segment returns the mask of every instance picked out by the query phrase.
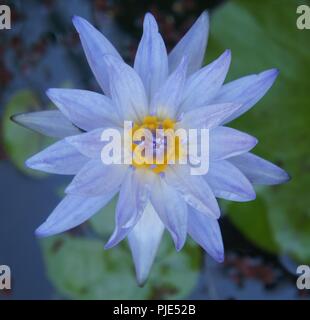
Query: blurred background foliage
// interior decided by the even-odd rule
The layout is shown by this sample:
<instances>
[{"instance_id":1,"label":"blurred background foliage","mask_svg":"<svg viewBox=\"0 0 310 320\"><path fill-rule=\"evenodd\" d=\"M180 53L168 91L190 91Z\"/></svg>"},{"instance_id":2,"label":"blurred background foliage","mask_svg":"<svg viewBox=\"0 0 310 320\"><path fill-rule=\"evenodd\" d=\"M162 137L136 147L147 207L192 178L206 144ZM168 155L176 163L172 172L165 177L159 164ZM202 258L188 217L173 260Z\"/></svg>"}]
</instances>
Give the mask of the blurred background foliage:
<instances>
[{"instance_id":1,"label":"blurred background foliage","mask_svg":"<svg viewBox=\"0 0 310 320\"><path fill-rule=\"evenodd\" d=\"M310 182L309 170L310 166L309 148L310 134L309 126L310 114L309 104L310 44L309 33L300 31L296 27L296 5L299 1L283 1L271 0L259 5L252 1L236 1L230 3L214 14L211 26L211 37L207 59L214 57L225 48L231 48L233 56L229 75L230 79L238 78L243 75L274 67L280 69L280 74L275 84L268 94L252 110L235 121L232 126L250 133L257 137L260 142L254 152L276 163L287 170L293 178L287 185L268 187L258 189L259 200L241 206L235 203L228 206L227 210L232 221L250 240L272 253L288 254L303 263L310 263L310 215L308 193Z\"/></svg>"},{"instance_id":2,"label":"blurred background foliage","mask_svg":"<svg viewBox=\"0 0 310 320\"><path fill-rule=\"evenodd\" d=\"M52 108L43 92L50 87L77 87L96 91L98 88L89 70L76 34L69 19L74 13L90 20L117 46L128 62L132 62L142 29L142 19L145 12L150 10L157 18L163 35L170 49L205 8L211 11L210 37L205 62L209 63L227 48L232 49L232 63L227 81L249 74L276 67L280 70L280 75L269 93L251 110L229 125L257 136L260 142L253 152L274 162L288 171L293 179L286 185L257 188L257 200L247 203L221 202L224 214L221 222L227 258L222 266L214 263L190 240L183 251L176 253L169 237L165 236L146 287L140 288L136 285L132 261L126 243L112 250L104 251L103 246L114 227L113 213L116 198L88 223L66 234L40 241L47 275L52 284L52 297L87 299L136 299L199 298L308 298L307 293L295 290L295 273L297 264L310 264L310 229L309 178L310 164L309 149L310 31L296 29L296 9L298 5L310 2L294 0L271 0L255 1L241 0L219 1L115 1L95 0L91 1L29 0L26 7L23 1L7 1L13 9L13 30L0 34L0 67L1 137L0 164L10 161L28 180L30 185L41 185L43 180L49 181L49 177L25 168L23 161L53 141L18 126L10 121L10 116L15 113ZM63 194L63 185L69 181L65 178L59 177L56 182L48 182L49 188L44 197L52 199L52 204L43 205L44 211L39 214L32 209L32 203L26 202L24 209L27 213L33 230L47 216ZM14 217L16 224L21 224L18 210L6 213L9 222ZM10 182L6 165L0 166L0 174ZM35 192L25 184L24 193ZM18 257L11 263L21 268ZM13 195L9 195L4 201L13 201ZM30 245L35 246L34 237ZM42 269L40 262L36 268ZM5 210L1 209L5 219Z\"/></svg>"}]
</instances>

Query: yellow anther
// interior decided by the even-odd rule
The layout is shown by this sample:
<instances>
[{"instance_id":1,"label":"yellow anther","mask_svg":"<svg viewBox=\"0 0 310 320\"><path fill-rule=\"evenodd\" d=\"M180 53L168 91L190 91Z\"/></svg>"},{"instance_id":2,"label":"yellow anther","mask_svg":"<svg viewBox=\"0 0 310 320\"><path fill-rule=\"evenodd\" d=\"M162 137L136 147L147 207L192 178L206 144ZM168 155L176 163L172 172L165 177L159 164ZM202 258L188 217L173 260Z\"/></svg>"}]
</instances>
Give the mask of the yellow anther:
<instances>
[{"instance_id":1,"label":"yellow anther","mask_svg":"<svg viewBox=\"0 0 310 320\"><path fill-rule=\"evenodd\" d=\"M153 136L151 143L153 148L153 144L162 151L158 151L155 147L153 157L150 158L145 155L140 153L140 148L136 148L141 139L140 134L138 134L139 138L139 142L134 141L131 148L133 155L133 166L137 168L144 168L152 171L157 174L164 172L168 164L172 161L176 161L180 158L181 152L179 141L179 137L175 135L173 145L167 144L167 138L164 136L158 146L156 133L158 129L162 130L166 135L170 129L174 131L175 125L175 121L169 118L164 119L160 119L156 116L149 115L143 118L142 123L134 123L133 127L130 133L133 138L136 131L140 129L147 129L151 131ZM161 160L156 159L156 152L163 152L162 155ZM157 161L161 161L158 164ZM149 139L146 140L149 142ZM142 134L143 137L143 131Z\"/></svg>"},{"instance_id":2,"label":"yellow anther","mask_svg":"<svg viewBox=\"0 0 310 320\"><path fill-rule=\"evenodd\" d=\"M162 123L163 129L174 129L175 125L175 121L174 121L169 118L167 118L163 120Z\"/></svg>"}]
</instances>

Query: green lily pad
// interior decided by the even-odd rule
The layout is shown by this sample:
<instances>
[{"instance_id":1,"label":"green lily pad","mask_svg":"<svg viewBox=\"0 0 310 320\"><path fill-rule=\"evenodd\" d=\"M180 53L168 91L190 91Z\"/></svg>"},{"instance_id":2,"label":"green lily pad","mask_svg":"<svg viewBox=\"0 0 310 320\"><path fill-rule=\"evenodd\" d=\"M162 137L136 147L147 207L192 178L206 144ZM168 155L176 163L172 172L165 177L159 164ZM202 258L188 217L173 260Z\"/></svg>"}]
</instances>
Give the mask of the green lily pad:
<instances>
[{"instance_id":1,"label":"green lily pad","mask_svg":"<svg viewBox=\"0 0 310 320\"><path fill-rule=\"evenodd\" d=\"M139 287L136 282L131 254L127 246L123 243L116 247L107 251L103 250L103 242L95 239L78 238L65 235L43 240L42 244L48 276L59 293L66 298L75 299L175 299L187 297L196 286L201 265L201 250L191 243L187 244L185 249L180 253L176 252L170 240L165 236L163 240L148 281L144 287Z\"/></svg>"},{"instance_id":2,"label":"green lily pad","mask_svg":"<svg viewBox=\"0 0 310 320\"><path fill-rule=\"evenodd\" d=\"M29 90L22 90L14 94L6 106L2 120L3 140L4 149L9 158L12 162L19 170L28 175L39 177L45 176L45 174L35 170L29 169L25 166L25 160L43 149L52 142L52 139L41 135L18 125L11 121L11 116L15 114L40 110L38 100L33 92Z\"/></svg>"},{"instance_id":3,"label":"green lily pad","mask_svg":"<svg viewBox=\"0 0 310 320\"><path fill-rule=\"evenodd\" d=\"M296 26L297 15L296 8L302 1L283 0L280 5L278 0L262 1L251 1L241 0L228 3L213 14L211 24L211 35L209 43L208 60L213 58L227 48L232 49L232 64L229 76L229 80L275 67L280 70L280 74L275 84L268 93L254 108L231 124L231 126L247 132L257 137L260 142L253 152L270 160L287 170L292 176L292 181L285 185L262 188L258 190L258 200L248 203L231 204L227 206L228 215L236 226L250 239L262 248L283 254L288 254L299 261L305 263L310 263L310 206L308 192L310 181L309 169L310 165L309 150L310 131L309 127L310 111L309 107L310 41L310 32L298 30ZM252 214L254 219L249 219Z\"/></svg>"}]
</instances>

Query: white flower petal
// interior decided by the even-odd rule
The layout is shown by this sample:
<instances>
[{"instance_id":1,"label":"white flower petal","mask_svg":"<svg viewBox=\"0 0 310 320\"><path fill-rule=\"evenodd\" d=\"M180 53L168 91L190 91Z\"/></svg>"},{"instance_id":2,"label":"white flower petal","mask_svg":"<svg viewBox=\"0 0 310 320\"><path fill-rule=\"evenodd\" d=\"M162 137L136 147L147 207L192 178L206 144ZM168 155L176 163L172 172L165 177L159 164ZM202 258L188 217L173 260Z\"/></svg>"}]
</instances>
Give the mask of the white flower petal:
<instances>
[{"instance_id":1,"label":"white flower petal","mask_svg":"<svg viewBox=\"0 0 310 320\"><path fill-rule=\"evenodd\" d=\"M71 135L75 135L80 133L81 131L75 126L58 110L46 110L48 111L43 111L24 113L14 115L11 119L18 124L24 127L40 133L47 136L55 138L63 138Z\"/></svg>"},{"instance_id":2,"label":"white flower petal","mask_svg":"<svg viewBox=\"0 0 310 320\"><path fill-rule=\"evenodd\" d=\"M207 183L202 176L195 176L190 174L190 167L183 165L174 165L166 170L165 175L165 179L169 185L173 187L181 193L185 201L191 206L209 216L214 219L218 218L220 215L220 210L216 199L211 189Z\"/></svg>"},{"instance_id":3,"label":"white flower petal","mask_svg":"<svg viewBox=\"0 0 310 320\"><path fill-rule=\"evenodd\" d=\"M224 262L224 250L222 238L220 228L217 220L208 217L199 212L194 209L189 210L188 225L188 232L195 242L196 242L212 257L218 262Z\"/></svg>"},{"instance_id":4,"label":"white flower petal","mask_svg":"<svg viewBox=\"0 0 310 320\"><path fill-rule=\"evenodd\" d=\"M81 42L89 64L99 84L106 95L109 95L109 76L107 71L107 67L103 60L103 56L107 54L112 55L121 60L123 60L112 44L102 34L87 21L80 17L75 16L73 19L73 23L76 29L79 34Z\"/></svg>"},{"instance_id":5,"label":"white flower petal","mask_svg":"<svg viewBox=\"0 0 310 320\"><path fill-rule=\"evenodd\" d=\"M162 179L159 179L155 181L154 187L152 191L151 198L151 202L155 210L158 214L160 218L170 233L172 237L176 247L177 251L181 250L186 240L187 228L187 206L185 202L182 198L180 194L170 186Z\"/></svg>"},{"instance_id":6,"label":"white flower petal","mask_svg":"<svg viewBox=\"0 0 310 320\"><path fill-rule=\"evenodd\" d=\"M88 132L73 136L67 137L66 140L69 144L73 146L81 153L86 156L90 158L97 158L97 159L101 157L101 153L103 148L108 142L104 141L101 140L102 133L103 133L105 129L112 129L112 128L97 128L99 129L92 130ZM118 130L123 130L115 126L113 129ZM120 135L121 134L123 133L120 131Z\"/></svg>"},{"instance_id":7,"label":"white flower petal","mask_svg":"<svg viewBox=\"0 0 310 320\"><path fill-rule=\"evenodd\" d=\"M134 68L142 80L149 100L150 102L154 94L165 81L168 75L168 58L166 48L163 39L159 33L157 24L153 16L149 13L146 13L144 21L144 30L142 38L138 47L134 65Z\"/></svg>"},{"instance_id":8,"label":"white flower petal","mask_svg":"<svg viewBox=\"0 0 310 320\"><path fill-rule=\"evenodd\" d=\"M26 161L26 165L30 168L50 173L68 175L74 175L84 166L88 159L77 151L74 147L70 146L64 139L53 144L47 148L33 156Z\"/></svg>"},{"instance_id":9,"label":"white flower petal","mask_svg":"<svg viewBox=\"0 0 310 320\"><path fill-rule=\"evenodd\" d=\"M212 100L216 95L220 89L225 79L230 65L231 59L231 54L230 50L226 50L220 57L213 62L198 71L189 77L186 82L184 90L183 100L181 105L180 110L185 111L191 110L196 108L205 106L211 104ZM235 102L235 100L225 101L228 102Z\"/></svg>"},{"instance_id":10,"label":"white flower petal","mask_svg":"<svg viewBox=\"0 0 310 320\"><path fill-rule=\"evenodd\" d=\"M190 29L178 43L170 53L169 56L169 68L170 74L177 68L181 61L184 56L187 57L189 64L187 72L189 75L197 71L201 66L203 61L207 43L208 38L209 26L209 18L207 12L203 12L201 15Z\"/></svg>"},{"instance_id":11,"label":"white flower petal","mask_svg":"<svg viewBox=\"0 0 310 320\"><path fill-rule=\"evenodd\" d=\"M229 158L246 152L254 148L258 141L257 139L243 132L227 127L220 126L210 130L210 156L212 160L221 160Z\"/></svg>"},{"instance_id":12,"label":"white flower petal","mask_svg":"<svg viewBox=\"0 0 310 320\"><path fill-rule=\"evenodd\" d=\"M151 204L149 203L146 208L141 218L129 234L128 237L129 244L132 254L136 270L137 280L140 285L143 285L147 279L158 249L162 236L164 230L164 226Z\"/></svg>"},{"instance_id":13,"label":"white flower petal","mask_svg":"<svg viewBox=\"0 0 310 320\"><path fill-rule=\"evenodd\" d=\"M151 102L150 110L151 114L156 114L162 118L168 118L166 117L174 118L179 108L183 93L186 77L187 63L185 59L183 59L177 69L170 75L166 81L157 92Z\"/></svg>"},{"instance_id":14,"label":"white flower petal","mask_svg":"<svg viewBox=\"0 0 310 320\"><path fill-rule=\"evenodd\" d=\"M36 231L36 235L40 237L45 237L50 236L66 231L75 227L81 224L87 220L103 207L111 200L115 193L111 193L97 197L81 197L72 195L68 195L61 201L48 218Z\"/></svg>"},{"instance_id":15,"label":"white flower petal","mask_svg":"<svg viewBox=\"0 0 310 320\"><path fill-rule=\"evenodd\" d=\"M67 118L78 127L87 131L102 127L109 127L116 124L121 124L120 120L118 119L114 108L110 99L101 94L85 90L69 89L50 89L46 92L48 96Z\"/></svg>"},{"instance_id":16,"label":"white flower petal","mask_svg":"<svg viewBox=\"0 0 310 320\"><path fill-rule=\"evenodd\" d=\"M237 201L242 202L254 200L256 196L255 192L252 185L239 169L226 160L211 162L209 171L205 178L208 183L211 187L216 197L217 197L233 201Z\"/></svg>"},{"instance_id":17,"label":"white flower petal","mask_svg":"<svg viewBox=\"0 0 310 320\"><path fill-rule=\"evenodd\" d=\"M83 196L96 196L112 192L118 189L122 182L126 173L128 167L124 165L120 165L116 164L106 165L101 162L101 160L91 160L87 162L77 174L66 190L66 193L78 195Z\"/></svg>"},{"instance_id":18,"label":"white flower petal","mask_svg":"<svg viewBox=\"0 0 310 320\"><path fill-rule=\"evenodd\" d=\"M146 116L148 112L148 102L143 83L142 82L139 76L134 69L125 63L114 57L107 54L104 59L108 66L110 78L110 90L112 99L115 106L120 117L125 120L142 120L144 116Z\"/></svg>"},{"instance_id":19,"label":"white flower petal","mask_svg":"<svg viewBox=\"0 0 310 320\"><path fill-rule=\"evenodd\" d=\"M217 126L233 113L237 111L241 106L240 104L230 103L225 103L221 104L209 105L208 106L197 108L191 111L186 112L181 116L181 120L178 126L182 128L186 128L190 129L197 128L204 128L209 129L213 128Z\"/></svg>"},{"instance_id":20,"label":"white flower petal","mask_svg":"<svg viewBox=\"0 0 310 320\"><path fill-rule=\"evenodd\" d=\"M254 154L250 153L246 153L230 159L228 160L242 171L245 175L251 182L255 184L272 185L284 183L289 181L290 177L284 170L270 162Z\"/></svg>"},{"instance_id":21,"label":"white flower petal","mask_svg":"<svg viewBox=\"0 0 310 320\"><path fill-rule=\"evenodd\" d=\"M252 75L241 78L226 84L220 89L216 97L214 97L213 102L214 103L234 102L242 104L242 107L223 121L223 124L228 123L247 111L259 101L266 93L270 89L278 75L279 71L276 69L271 69L256 75Z\"/></svg>"},{"instance_id":22,"label":"white flower petal","mask_svg":"<svg viewBox=\"0 0 310 320\"><path fill-rule=\"evenodd\" d=\"M116 209L115 218L115 229L111 237L105 247L106 250L118 244L122 240L123 240L130 231L140 219L148 203L151 189L155 176L152 172L144 170L135 170L131 168L128 170L121 187Z\"/></svg>"}]
</instances>

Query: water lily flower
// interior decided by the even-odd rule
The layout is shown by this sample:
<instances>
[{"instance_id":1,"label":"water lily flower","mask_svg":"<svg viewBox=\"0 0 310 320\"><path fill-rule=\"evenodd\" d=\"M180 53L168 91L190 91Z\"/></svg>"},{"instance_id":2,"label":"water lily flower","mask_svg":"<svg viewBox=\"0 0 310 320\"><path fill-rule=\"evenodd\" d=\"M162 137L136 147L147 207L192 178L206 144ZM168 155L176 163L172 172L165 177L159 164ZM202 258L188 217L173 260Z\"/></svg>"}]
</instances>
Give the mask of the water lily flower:
<instances>
[{"instance_id":1,"label":"water lily flower","mask_svg":"<svg viewBox=\"0 0 310 320\"><path fill-rule=\"evenodd\" d=\"M207 43L209 24L208 15L205 11L168 55L154 17L148 13L144 19L142 39L139 44L133 67L127 65L109 40L82 17L73 17L73 23L79 35L89 64L104 94L74 89L49 89L46 94L59 109L18 115L13 118L19 124L60 140L27 160L26 165L31 168L55 174L75 175L67 189L65 197L35 233L42 237L58 234L82 224L107 204L114 196L118 195L115 217L115 230L104 248L111 248L127 237L133 257L138 281L141 285L146 281L165 228L169 231L177 249L181 251L188 233L215 261L222 262L224 258L223 244L218 221L220 214L217 198L243 202L256 199L253 184L273 185L287 182L289 177L286 171L250 152L257 143L258 139L225 125L247 111L263 97L273 84L278 74L275 68L224 84L231 60L231 53L228 49L212 63L202 67ZM105 165L99 156L103 146L100 136L104 128L122 128L124 121L132 121L137 127L158 128L208 128L210 133L210 160L209 171L204 175L190 175L190 165L164 163L146 166L118 164Z\"/></svg>"}]
</instances>

